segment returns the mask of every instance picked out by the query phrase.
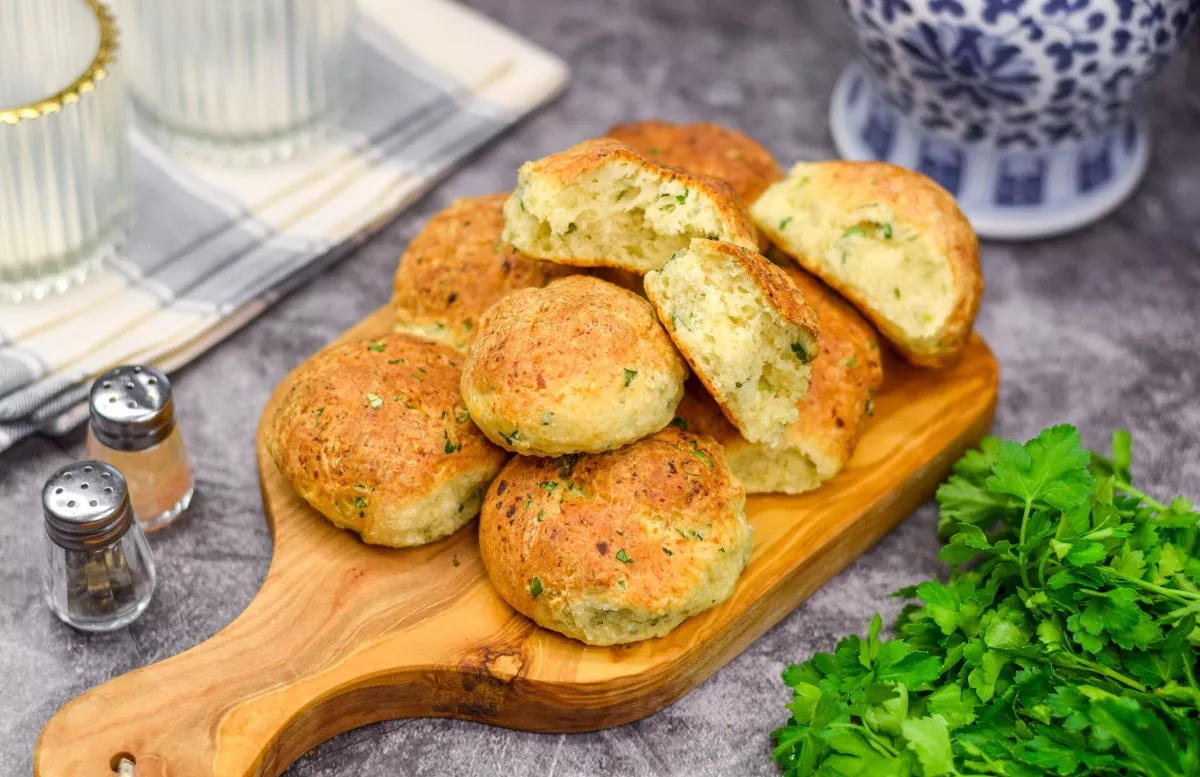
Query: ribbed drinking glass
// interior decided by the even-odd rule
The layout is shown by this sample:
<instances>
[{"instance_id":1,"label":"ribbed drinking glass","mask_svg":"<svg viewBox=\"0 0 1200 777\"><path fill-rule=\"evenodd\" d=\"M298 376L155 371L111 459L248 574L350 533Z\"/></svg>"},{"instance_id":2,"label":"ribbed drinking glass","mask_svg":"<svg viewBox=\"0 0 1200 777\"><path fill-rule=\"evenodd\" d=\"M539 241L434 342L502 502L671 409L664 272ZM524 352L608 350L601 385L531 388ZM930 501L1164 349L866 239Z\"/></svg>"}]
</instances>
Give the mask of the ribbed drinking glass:
<instances>
[{"instance_id":1,"label":"ribbed drinking glass","mask_svg":"<svg viewBox=\"0 0 1200 777\"><path fill-rule=\"evenodd\" d=\"M112 252L127 231L130 209L129 152L126 137L126 95L116 58L116 27L106 7L97 0L0 0L0 303L42 298L79 282Z\"/></svg>"},{"instance_id":2,"label":"ribbed drinking glass","mask_svg":"<svg viewBox=\"0 0 1200 777\"><path fill-rule=\"evenodd\" d=\"M140 124L162 144L181 153L232 164L245 164L287 157L306 147L338 120L354 95L358 72L354 32L356 17L356 0L118 0L117 9L126 34L131 91Z\"/></svg>"}]
</instances>

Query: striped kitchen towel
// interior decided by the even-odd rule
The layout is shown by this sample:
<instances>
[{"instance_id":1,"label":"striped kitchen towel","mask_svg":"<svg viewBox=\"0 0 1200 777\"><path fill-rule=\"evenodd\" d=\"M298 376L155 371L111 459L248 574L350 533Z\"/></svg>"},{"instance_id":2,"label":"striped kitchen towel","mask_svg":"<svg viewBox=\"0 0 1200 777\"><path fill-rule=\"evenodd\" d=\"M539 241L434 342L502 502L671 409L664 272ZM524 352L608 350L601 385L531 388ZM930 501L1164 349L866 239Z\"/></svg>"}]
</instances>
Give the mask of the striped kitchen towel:
<instances>
[{"instance_id":1,"label":"striped kitchen towel","mask_svg":"<svg viewBox=\"0 0 1200 777\"><path fill-rule=\"evenodd\" d=\"M29 434L66 432L86 418L85 397L93 377L115 365L134 362L153 364L168 371L185 364L329 266L449 172L458 161L564 88L568 75L564 63L487 18L448 0L363 0L363 80L361 96L342 125L322 147L296 161L254 169L224 169L171 157L135 131L132 136L136 220L119 259L69 294L36 303L0 306L0 452Z\"/></svg>"}]
</instances>

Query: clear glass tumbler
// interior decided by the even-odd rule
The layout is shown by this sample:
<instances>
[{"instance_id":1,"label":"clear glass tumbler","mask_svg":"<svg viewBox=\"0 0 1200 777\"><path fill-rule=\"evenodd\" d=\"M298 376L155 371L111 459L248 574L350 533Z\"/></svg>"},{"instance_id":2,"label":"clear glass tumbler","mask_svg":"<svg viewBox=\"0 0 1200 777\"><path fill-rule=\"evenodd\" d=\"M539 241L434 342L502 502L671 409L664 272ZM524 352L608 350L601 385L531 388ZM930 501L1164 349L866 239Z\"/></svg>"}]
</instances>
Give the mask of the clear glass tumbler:
<instances>
[{"instance_id":1,"label":"clear glass tumbler","mask_svg":"<svg viewBox=\"0 0 1200 777\"><path fill-rule=\"evenodd\" d=\"M175 151L229 164L249 164L287 157L310 145L340 117L354 96L359 70L355 44L356 0L118 0L117 8L126 34L131 90L140 125L165 146Z\"/></svg>"},{"instance_id":2,"label":"clear glass tumbler","mask_svg":"<svg viewBox=\"0 0 1200 777\"><path fill-rule=\"evenodd\" d=\"M119 243L128 228L131 193L124 84L116 60L116 28L109 12L99 0L0 0L0 303L36 299L62 291L86 277Z\"/></svg>"}]
</instances>

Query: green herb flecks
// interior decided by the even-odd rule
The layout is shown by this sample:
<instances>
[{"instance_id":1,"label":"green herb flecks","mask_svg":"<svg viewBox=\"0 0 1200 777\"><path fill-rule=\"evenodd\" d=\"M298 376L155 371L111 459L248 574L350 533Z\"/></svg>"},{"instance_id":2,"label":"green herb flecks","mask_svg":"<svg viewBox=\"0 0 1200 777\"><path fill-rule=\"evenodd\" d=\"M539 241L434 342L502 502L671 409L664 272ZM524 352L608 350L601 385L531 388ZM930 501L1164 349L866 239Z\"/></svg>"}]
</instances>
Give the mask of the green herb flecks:
<instances>
[{"instance_id":1,"label":"green herb flecks","mask_svg":"<svg viewBox=\"0 0 1200 777\"><path fill-rule=\"evenodd\" d=\"M664 546L664 547L661 548L664 554L668 556L673 556L673 552L669 549Z\"/></svg>"},{"instance_id":2,"label":"green herb flecks","mask_svg":"<svg viewBox=\"0 0 1200 777\"><path fill-rule=\"evenodd\" d=\"M536 599L544 591L542 582L539 577L534 576L530 584L530 591L532 598Z\"/></svg>"},{"instance_id":3,"label":"green herb flecks","mask_svg":"<svg viewBox=\"0 0 1200 777\"><path fill-rule=\"evenodd\" d=\"M520 434L519 430L515 429L510 433L506 434L503 432L498 432L505 444L511 447L515 441L520 439Z\"/></svg>"},{"instance_id":4,"label":"green herb flecks","mask_svg":"<svg viewBox=\"0 0 1200 777\"><path fill-rule=\"evenodd\" d=\"M627 564L632 563L633 559L629 557L624 549L619 549L616 554L615 557L619 562Z\"/></svg>"},{"instance_id":5,"label":"green herb flecks","mask_svg":"<svg viewBox=\"0 0 1200 777\"><path fill-rule=\"evenodd\" d=\"M858 364L858 360L857 355L854 355L844 363L845 367L849 368L853 368Z\"/></svg>"},{"instance_id":6,"label":"green herb flecks","mask_svg":"<svg viewBox=\"0 0 1200 777\"><path fill-rule=\"evenodd\" d=\"M708 467L711 468L715 466L713 461L709 455L704 450L699 448L696 440L691 440L689 444L691 454L696 458L702 462Z\"/></svg>"},{"instance_id":7,"label":"green herb flecks","mask_svg":"<svg viewBox=\"0 0 1200 777\"><path fill-rule=\"evenodd\" d=\"M803 343L797 342L793 342L791 345L791 349L793 353L803 364L807 364L812 360L812 356Z\"/></svg>"},{"instance_id":8,"label":"green herb flecks","mask_svg":"<svg viewBox=\"0 0 1200 777\"><path fill-rule=\"evenodd\" d=\"M539 488L543 489L548 495L554 493L559 484L557 481L544 481L539 484Z\"/></svg>"},{"instance_id":9,"label":"green herb flecks","mask_svg":"<svg viewBox=\"0 0 1200 777\"><path fill-rule=\"evenodd\" d=\"M323 405L317 408L313 411L314 418L319 419L323 414L325 409Z\"/></svg>"},{"instance_id":10,"label":"green herb flecks","mask_svg":"<svg viewBox=\"0 0 1200 777\"><path fill-rule=\"evenodd\" d=\"M789 215L781 219L779 223L779 230L781 231L785 230L789 223L793 220L793 216Z\"/></svg>"},{"instance_id":11,"label":"green herb flecks","mask_svg":"<svg viewBox=\"0 0 1200 777\"><path fill-rule=\"evenodd\" d=\"M626 368L623 369L624 386L628 388L638 375L637 371Z\"/></svg>"},{"instance_id":12,"label":"green herb flecks","mask_svg":"<svg viewBox=\"0 0 1200 777\"><path fill-rule=\"evenodd\" d=\"M557 468L559 477L565 480L570 478L573 474L581 454L568 454L554 459L554 466Z\"/></svg>"},{"instance_id":13,"label":"green herb flecks","mask_svg":"<svg viewBox=\"0 0 1200 777\"><path fill-rule=\"evenodd\" d=\"M686 419L679 417L674 417L670 423L673 426L677 428L682 431L686 431L688 427Z\"/></svg>"},{"instance_id":14,"label":"green herb flecks","mask_svg":"<svg viewBox=\"0 0 1200 777\"><path fill-rule=\"evenodd\" d=\"M373 409L379 409L384 403L384 399L373 393L367 392L365 395L368 406Z\"/></svg>"},{"instance_id":15,"label":"green herb flecks","mask_svg":"<svg viewBox=\"0 0 1200 777\"><path fill-rule=\"evenodd\" d=\"M850 635L833 650L786 669L782 677L794 694L787 724L773 733L775 757L787 775L884 774L932 777L971 775L1171 777L1196 773L1200 748L1200 687L1197 683L1197 617L1200 613L1200 518L1187 498L1158 501L1132 484L1130 436L1116 432L1109 457L1089 453L1072 426L1053 426L1023 445L989 437L955 463L951 477L937 490L940 535L947 538L938 557L950 565L948 580L926 580L896 593L911 600L895 622L896 639L881 640L882 620L876 615L865 638Z\"/></svg>"},{"instance_id":16,"label":"green herb flecks","mask_svg":"<svg viewBox=\"0 0 1200 777\"><path fill-rule=\"evenodd\" d=\"M354 499L354 508L362 512L366 508L368 503L363 497L359 496Z\"/></svg>"},{"instance_id":17,"label":"green herb flecks","mask_svg":"<svg viewBox=\"0 0 1200 777\"><path fill-rule=\"evenodd\" d=\"M570 222L564 234L570 235L577 230L577 226L575 222Z\"/></svg>"},{"instance_id":18,"label":"green herb flecks","mask_svg":"<svg viewBox=\"0 0 1200 777\"><path fill-rule=\"evenodd\" d=\"M455 414L455 418L458 423L464 423L470 420L470 413L465 407L456 408Z\"/></svg>"},{"instance_id":19,"label":"green herb flecks","mask_svg":"<svg viewBox=\"0 0 1200 777\"><path fill-rule=\"evenodd\" d=\"M447 430L444 427L443 431L444 439L444 451L447 455L455 453L462 450L462 445L461 441L456 444L451 439Z\"/></svg>"},{"instance_id":20,"label":"green herb flecks","mask_svg":"<svg viewBox=\"0 0 1200 777\"><path fill-rule=\"evenodd\" d=\"M622 189L617 195L615 201L619 201L623 199L626 195L628 193L628 189Z\"/></svg>"},{"instance_id":21,"label":"green herb flecks","mask_svg":"<svg viewBox=\"0 0 1200 777\"><path fill-rule=\"evenodd\" d=\"M369 342L367 349L372 352L381 353L385 350L386 344L380 340L375 339Z\"/></svg>"},{"instance_id":22,"label":"green herb flecks","mask_svg":"<svg viewBox=\"0 0 1200 777\"><path fill-rule=\"evenodd\" d=\"M403 358L399 358L393 359L388 360L387 365L407 364L407 360Z\"/></svg>"},{"instance_id":23,"label":"green herb flecks","mask_svg":"<svg viewBox=\"0 0 1200 777\"><path fill-rule=\"evenodd\" d=\"M893 237L893 229L891 224L887 222L864 221L848 227L842 235L842 239L858 236L868 236L888 240Z\"/></svg>"},{"instance_id":24,"label":"green herb flecks","mask_svg":"<svg viewBox=\"0 0 1200 777\"><path fill-rule=\"evenodd\" d=\"M689 190L685 189L682 195L677 195L675 198L679 204L685 204L687 200L689 194Z\"/></svg>"}]
</instances>

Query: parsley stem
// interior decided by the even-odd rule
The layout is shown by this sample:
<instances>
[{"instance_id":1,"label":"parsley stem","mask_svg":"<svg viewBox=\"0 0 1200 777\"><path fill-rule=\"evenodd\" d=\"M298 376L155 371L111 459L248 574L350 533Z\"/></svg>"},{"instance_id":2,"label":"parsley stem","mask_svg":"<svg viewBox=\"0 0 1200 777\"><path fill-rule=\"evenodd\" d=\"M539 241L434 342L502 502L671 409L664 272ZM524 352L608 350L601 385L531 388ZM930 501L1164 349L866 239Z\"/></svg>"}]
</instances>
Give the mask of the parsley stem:
<instances>
[{"instance_id":1,"label":"parsley stem","mask_svg":"<svg viewBox=\"0 0 1200 777\"><path fill-rule=\"evenodd\" d=\"M1176 622L1193 613L1200 612L1200 600L1195 600L1186 606L1173 610L1162 616L1163 623L1171 623Z\"/></svg>"},{"instance_id":2,"label":"parsley stem","mask_svg":"<svg viewBox=\"0 0 1200 777\"><path fill-rule=\"evenodd\" d=\"M1099 569L1104 572L1125 581L1132 583L1136 586L1157 593L1185 604L1189 604L1200 601L1200 594L1163 587L1120 572L1111 567L1105 566Z\"/></svg>"},{"instance_id":3,"label":"parsley stem","mask_svg":"<svg viewBox=\"0 0 1200 777\"><path fill-rule=\"evenodd\" d=\"M1030 582L1027 569L1027 556L1025 547L1026 541L1026 530L1032 504L1032 501L1027 499L1023 513L1019 533L1018 559L1020 575L1026 590L1031 590L1033 587Z\"/></svg>"},{"instance_id":4,"label":"parsley stem","mask_svg":"<svg viewBox=\"0 0 1200 777\"><path fill-rule=\"evenodd\" d=\"M860 724L846 723L829 723L828 728L843 728L857 730L864 734L868 741L878 749L882 750L893 757L897 757L900 754L868 728Z\"/></svg>"},{"instance_id":5,"label":"parsley stem","mask_svg":"<svg viewBox=\"0 0 1200 777\"><path fill-rule=\"evenodd\" d=\"M1158 511L1165 511L1169 507L1151 497L1122 478L1115 476L1113 486L1117 489L1144 502L1151 507Z\"/></svg>"},{"instance_id":6,"label":"parsley stem","mask_svg":"<svg viewBox=\"0 0 1200 777\"><path fill-rule=\"evenodd\" d=\"M1143 692L1147 691L1146 686L1116 671L1080 656L1075 655L1070 657L1067 666L1074 665L1105 676L1136 690ZM1059 660L1054 662L1063 665L1063 661Z\"/></svg>"}]
</instances>

